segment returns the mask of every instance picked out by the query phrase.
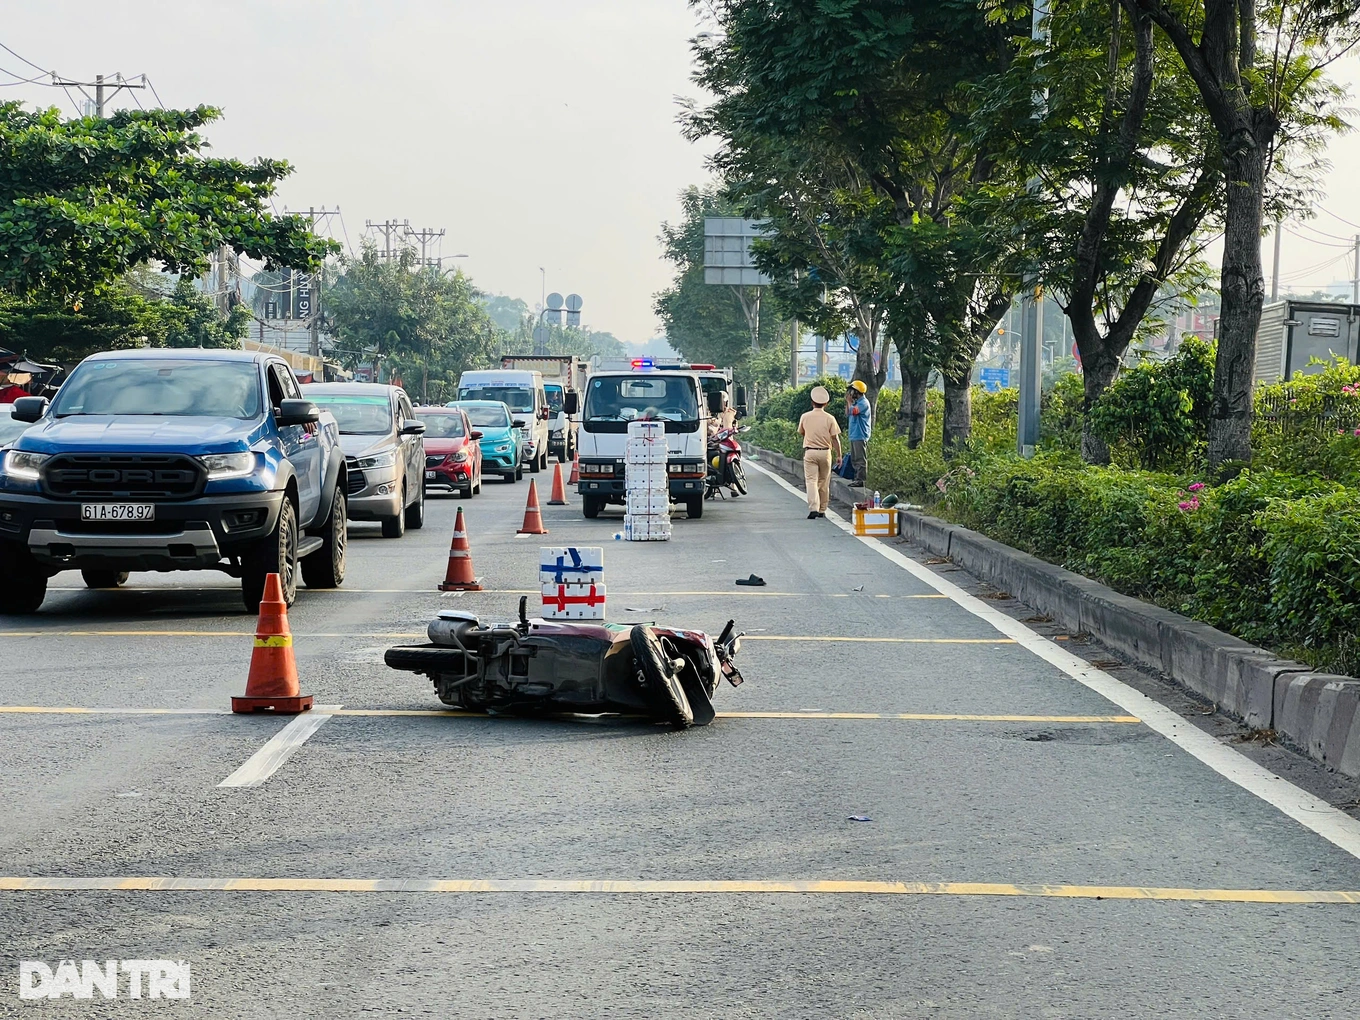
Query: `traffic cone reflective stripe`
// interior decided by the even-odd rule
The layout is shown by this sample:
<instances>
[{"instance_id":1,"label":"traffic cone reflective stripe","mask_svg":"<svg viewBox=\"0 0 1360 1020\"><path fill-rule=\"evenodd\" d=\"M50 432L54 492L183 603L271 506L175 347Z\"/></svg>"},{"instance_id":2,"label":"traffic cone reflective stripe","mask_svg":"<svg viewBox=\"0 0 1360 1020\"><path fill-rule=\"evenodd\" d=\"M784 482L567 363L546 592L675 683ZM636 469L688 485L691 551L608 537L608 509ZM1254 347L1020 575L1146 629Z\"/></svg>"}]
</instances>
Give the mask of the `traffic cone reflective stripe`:
<instances>
[{"instance_id":1,"label":"traffic cone reflective stripe","mask_svg":"<svg viewBox=\"0 0 1360 1020\"><path fill-rule=\"evenodd\" d=\"M531 479L523 524L518 534L548 534L548 530L543 525L542 517L537 494L535 481Z\"/></svg>"},{"instance_id":2,"label":"traffic cone reflective stripe","mask_svg":"<svg viewBox=\"0 0 1360 1020\"><path fill-rule=\"evenodd\" d=\"M482 586L474 575L463 510L460 506L457 511L445 581L437 587L442 591L481 591Z\"/></svg>"},{"instance_id":3,"label":"traffic cone reflective stripe","mask_svg":"<svg viewBox=\"0 0 1360 1020\"><path fill-rule=\"evenodd\" d=\"M549 505L566 505L567 502L562 472L562 464L559 462L554 465L554 476Z\"/></svg>"},{"instance_id":4,"label":"traffic cone reflective stripe","mask_svg":"<svg viewBox=\"0 0 1360 1020\"><path fill-rule=\"evenodd\" d=\"M300 694L292 641L279 574L271 573L266 576L265 590L259 606L259 616L245 695L232 698L232 711L238 713L265 711L294 714L310 710L314 698Z\"/></svg>"},{"instance_id":5,"label":"traffic cone reflective stripe","mask_svg":"<svg viewBox=\"0 0 1360 1020\"><path fill-rule=\"evenodd\" d=\"M579 480L579 454L574 454L569 478L567 484L572 485L578 484Z\"/></svg>"}]
</instances>

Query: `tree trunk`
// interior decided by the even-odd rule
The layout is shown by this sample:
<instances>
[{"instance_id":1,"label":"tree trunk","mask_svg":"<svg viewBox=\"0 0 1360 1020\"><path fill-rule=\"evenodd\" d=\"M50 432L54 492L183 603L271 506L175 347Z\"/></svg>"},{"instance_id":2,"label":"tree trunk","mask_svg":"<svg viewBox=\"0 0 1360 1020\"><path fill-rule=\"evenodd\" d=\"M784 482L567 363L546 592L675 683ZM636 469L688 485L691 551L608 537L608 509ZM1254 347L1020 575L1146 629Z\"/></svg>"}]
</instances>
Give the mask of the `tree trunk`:
<instances>
[{"instance_id":1,"label":"tree trunk","mask_svg":"<svg viewBox=\"0 0 1360 1020\"><path fill-rule=\"evenodd\" d=\"M1083 385L1084 391L1081 454L1086 464L1107 465L1110 461L1110 451L1108 445L1091 430L1091 410L1101 396L1114 380L1119 368L1119 355L1107 347L1083 356Z\"/></svg>"},{"instance_id":2,"label":"tree trunk","mask_svg":"<svg viewBox=\"0 0 1360 1020\"><path fill-rule=\"evenodd\" d=\"M896 435L906 437L908 449L917 449L923 440L926 421L929 370L914 372L903 366L903 383L896 423Z\"/></svg>"},{"instance_id":3,"label":"tree trunk","mask_svg":"<svg viewBox=\"0 0 1360 1020\"><path fill-rule=\"evenodd\" d=\"M1252 394L1257 334L1265 292L1261 252L1263 217L1264 168L1268 145L1245 132L1226 145L1226 194L1224 246L1221 275L1221 312L1212 408L1208 432L1208 461L1212 467L1227 461L1250 462Z\"/></svg>"},{"instance_id":4,"label":"tree trunk","mask_svg":"<svg viewBox=\"0 0 1360 1020\"><path fill-rule=\"evenodd\" d=\"M944 375L943 455L948 459L964 448L971 434L971 365L962 374L952 373Z\"/></svg>"}]
</instances>

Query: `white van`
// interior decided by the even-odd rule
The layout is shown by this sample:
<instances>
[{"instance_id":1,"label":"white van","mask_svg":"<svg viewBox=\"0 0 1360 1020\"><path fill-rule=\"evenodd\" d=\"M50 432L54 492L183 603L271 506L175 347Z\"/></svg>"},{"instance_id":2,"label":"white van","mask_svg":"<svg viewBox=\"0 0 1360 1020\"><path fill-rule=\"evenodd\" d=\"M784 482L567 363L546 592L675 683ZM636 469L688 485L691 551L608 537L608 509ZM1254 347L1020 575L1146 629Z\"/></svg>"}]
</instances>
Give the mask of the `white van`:
<instances>
[{"instance_id":1,"label":"white van","mask_svg":"<svg viewBox=\"0 0 1360 1020\"><path fill-rule=\"evenodd\" d=\"M458 401L501 401L510 408L516 426L525 434L521 460L534 473L547 467L549 448L549 420L552 416L545 392L542 373L535 371L501 369L464 371L459 382Z\"/></svg>"},{"instance_id":2,"label":"white van","mask_svg":"<svg viewBox=\"0 0 1360 1020\"><path fill-rule=\"evenodd\" d=\"M654 369L645 361L632 371L597 372L588 378L579 429L579 485L584 517L595 518L608 503L625 503L624 465L628 423L635 419L663 420L667 440L669 487L672 502L684 504L688 518L701 518L704 504L704 481L706 473L708 403L702 396L700 381L695 372Z\"/></svg>"}]
</instances>

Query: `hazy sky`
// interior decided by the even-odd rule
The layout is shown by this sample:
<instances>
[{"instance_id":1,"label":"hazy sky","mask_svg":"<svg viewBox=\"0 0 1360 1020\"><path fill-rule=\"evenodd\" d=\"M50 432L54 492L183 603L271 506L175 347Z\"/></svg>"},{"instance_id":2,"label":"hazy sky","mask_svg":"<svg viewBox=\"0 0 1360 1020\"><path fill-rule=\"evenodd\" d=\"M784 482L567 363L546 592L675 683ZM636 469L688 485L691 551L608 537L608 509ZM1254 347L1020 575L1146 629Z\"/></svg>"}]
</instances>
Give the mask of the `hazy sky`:
<instances>
[{"instance_id":1,"label":"hazy sky","mask_svg":"<svg viewBox=\"0 0 1360 1020\"><path fill-rule=\"evenodd\" d=\"M227 116L208 132L216 154L284 157L297 169L281 188L279 207L340 206L351 243L358 246L366 220L409 219L413 227L446 228L441 254L468 253L459 263L484 290L539 301L541 265L550 290L583 295L585 323L636 342L657 332L651 296L671 279L656 240L661 221L677 217L679 189L706 179L702 151L680 139L675 95L690 95L688 38L697 30L696 16L683 0L357 0L206 3L199 0L10 0L0 25L0 41L42 67L88 81L97 73L148 74L166 105L220 104ZM1283 278L1301 291L1352 277L1345 241L1360 228L1321 213L1311 225L1284 239ZM1360 226L1360 133L1333 142L1325 209ZM0 89L0 97L71 106L61 90L25 85ZM1360 60L1351 56L1334 70L1360 94ZM28 76L32 69L0 51L0 68ZM132 104L126 92L114 104Z\"/></svg>"}]
</instances>

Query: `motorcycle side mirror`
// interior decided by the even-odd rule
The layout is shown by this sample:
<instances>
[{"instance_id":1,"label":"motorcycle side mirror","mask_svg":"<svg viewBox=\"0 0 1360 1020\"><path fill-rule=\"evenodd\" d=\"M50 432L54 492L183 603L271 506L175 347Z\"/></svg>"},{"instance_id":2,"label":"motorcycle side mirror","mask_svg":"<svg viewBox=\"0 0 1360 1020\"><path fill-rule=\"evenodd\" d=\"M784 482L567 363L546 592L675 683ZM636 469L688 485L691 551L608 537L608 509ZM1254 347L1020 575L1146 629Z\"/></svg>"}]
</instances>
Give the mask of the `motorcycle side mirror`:
<instances>
[{"instance_id":1,"label":"motorcycle side mirror","mask_svg":"<svg viewBox=\"0 0 1360 1020\"><path fill-rule=\"evenodd\" d=\"M575 391L564 394L564 410L569 415L574 415L578 413L579 407L579 396Z\"/></svg>"}]
</instances>

